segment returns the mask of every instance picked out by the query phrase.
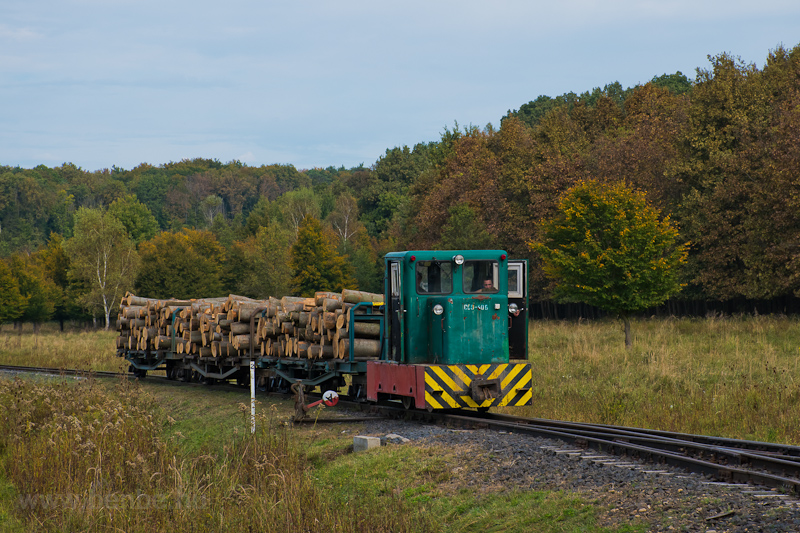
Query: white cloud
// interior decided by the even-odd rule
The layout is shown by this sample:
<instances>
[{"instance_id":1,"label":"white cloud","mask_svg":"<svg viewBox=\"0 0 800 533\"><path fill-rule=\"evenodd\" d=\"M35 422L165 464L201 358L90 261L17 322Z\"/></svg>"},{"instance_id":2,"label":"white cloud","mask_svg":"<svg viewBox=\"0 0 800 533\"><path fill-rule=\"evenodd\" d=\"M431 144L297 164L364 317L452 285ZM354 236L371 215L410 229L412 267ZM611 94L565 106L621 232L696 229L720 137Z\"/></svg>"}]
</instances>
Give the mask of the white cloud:
<instances>
[{"instance_id":1,"label":"white cloud","mask_svg":"<svg viewBox=\"0 0 800 533\"><path fill-rule=\"evenodd\" d=\"M252 151L249 151L242 154L236 158L238 160L244 163L248 163L248 164L256 162L256 158Z\"/></svg>"}]
</instances>

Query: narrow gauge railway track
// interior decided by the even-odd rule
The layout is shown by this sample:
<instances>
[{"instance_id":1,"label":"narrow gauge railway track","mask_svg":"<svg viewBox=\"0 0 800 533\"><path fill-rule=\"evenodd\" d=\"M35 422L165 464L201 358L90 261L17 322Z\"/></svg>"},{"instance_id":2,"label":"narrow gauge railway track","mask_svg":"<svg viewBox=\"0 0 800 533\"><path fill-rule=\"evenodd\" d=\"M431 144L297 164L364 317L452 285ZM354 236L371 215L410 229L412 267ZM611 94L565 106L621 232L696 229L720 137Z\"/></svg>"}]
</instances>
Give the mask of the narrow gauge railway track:
<instances>
[{"instance_id":1,"label":"narrow gauge railway track","mask_svg":"<svg viewBox=\"0 0 800 533\"><path fill-rule=\"evenodd\" d=\"M8 365L1 364L0 367L0 372L17 373L42 374L57 376L69 376L86 377L91 376L101 378L111 378L132 377L131 375L115 372L78 370L72 369L60 369L40 367L35 367Z\"/></svg>"},{"instance_id":2,"label":"narrow gauge railway track","mask_svg":"<svg viewBox=\"0 0 800 533\"><path fill-rule=\"evenodd\" d=\"M122 379L133 380L142 379L128 372L121 373L117 372L101 371L94 371L70 369L60 369L41 367L33 367L9 365L0 364L0 376L4 373L13 374L17 373L38 374L53 376L68 376L82 378ZM197 381L184 382L177 380L169 379L164 375L157 375L153 372L147 374L146 381L171 386L183 386L208 387L208 384ZM240 391L245 390L240 386L229 383L219 382L216 386L221 390L235 390Z\"/></svg>"},{"instance_id":3,"label":"narrow gauge railway track","mask_svg":"<svg viewBox=\"0 0 800 533\"><path fill-rule=\"evenodd\" d=\"M411 411L386 404L366 406L343 397L340 405L365 408L390 416L442 423L465 428L485 428L559 440L574 446L676 467L692 472L707 475L721 482L734 483L747 483L780 489L800 497L800 447L796 446L618 426L568 422L471 411L439 412Z\"/></svg>"},{"instance_id":4,"label":"narrow gauge railway track","mask_svg":"<svg viewBox=\"0 0 800 533\"><path fill-rule=\"evenodd\" d=\"M607 425L574 423L540 419L531 419L491 413L458 413L444 416L447 421L454 424L475 425L536 436L557 439L577 446L679 467L689 471L708 475L719 481L735 483L751 483L788 491L800 496L800 447L794 446L651 430Z\"/></svg>"},{"instance_id":5,"label":"narrow gauge railway track","mask_svg":"<svg viewBox=\"0 0 800 533\"><path fill-rule=\"evenodd\" d=\"M800 447L795 446L609 425L566 422L493 413L481 413L472 411L434 412L407 410L390 402L378 405L359 402L342 395L340 405L393 417L399 417L469 428L479 427L559 440L575 446L672 466L707 475L724 482L756 484L788 491L800 496ZM90 376L105 378L133 377L132 375L112 372L91 372L76 370L0 365L0 371L70 376ZM159 382L177 383L162 377L152 376Z\"/></svg>"}]
</instances>

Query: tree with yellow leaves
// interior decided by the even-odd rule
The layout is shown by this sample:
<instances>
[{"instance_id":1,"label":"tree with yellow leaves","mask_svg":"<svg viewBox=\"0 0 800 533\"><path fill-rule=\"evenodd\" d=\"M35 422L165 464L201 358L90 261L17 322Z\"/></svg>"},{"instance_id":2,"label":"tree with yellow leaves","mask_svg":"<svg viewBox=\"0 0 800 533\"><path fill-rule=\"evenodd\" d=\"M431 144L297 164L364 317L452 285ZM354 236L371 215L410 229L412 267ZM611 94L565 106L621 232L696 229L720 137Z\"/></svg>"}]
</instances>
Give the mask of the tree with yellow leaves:
<instances>
[{"instance_id":1,"label":"tree with yellow leaves","mask_svg":"<svg viewBox=\"0 0 800 533\"><path fill-rule=\"evenodd\" d=\"M311 216L305 216L300 223L298 229L298 237L290 250L290 266L292 270L291 285L295 295L307 297L313 297L316 291L329 291L340 292L344 289L356 289L356 283L352 276L351 269L343 257L337 253L332 243L335 238L332 234L327 236L319 220Z\"/></svg>"},{"instance_id":2,"label":"tree with yellow leaves","mask_svg":"<svg viewBox=\"0 0 800 533\"><path fill-rule=\"evenodd\" d=\"M200 297L218 297L227 295L224 282L226 259L226 251L211 231L185 229L180 232L163 232L140 245L141 267L135 283L135 292L153 298L177 298L184 299Z\"/></svg>"},{"instance_id":3,"label":"tree with yellow leaves","mask_svg":"<svg viewBox=\"0 0 800 533\"><path fill-rule=\"evenodd\" d=\"M608 185L593 181L583 181L568 190L559 200L557 215L542 222L542 241L530 243L531 248L541 255L546 275L555 281L554 297L561 302L583 302L617 314L624 322L626 349L632 345L630 330L630 314L663 303L666 299L680 291L679 270L686 260L688 243L680 243L678 230L668 218L659 219L659 212L648 204L643 192L631 190L623 183Z\"/></svg>"}]
</instances>

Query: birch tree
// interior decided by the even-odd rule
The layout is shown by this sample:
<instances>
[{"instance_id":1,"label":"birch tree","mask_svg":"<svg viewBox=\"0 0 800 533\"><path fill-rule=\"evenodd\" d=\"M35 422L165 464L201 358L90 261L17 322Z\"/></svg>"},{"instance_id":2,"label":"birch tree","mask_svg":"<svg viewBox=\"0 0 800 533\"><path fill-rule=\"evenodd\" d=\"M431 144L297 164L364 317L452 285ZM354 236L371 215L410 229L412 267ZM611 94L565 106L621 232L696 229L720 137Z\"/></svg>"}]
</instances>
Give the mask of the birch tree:
<instances>
[{"instance_id":1,"label":"birch tree","mask_svg":"<svg viewBox=\"0 0 800 533\"><path fill-rule=\"evenodd\" d=\"M343 193L335 200L335 208L328 217L328 222L338 237L342 247L346 250L348 246L348 242L356 233L358 229L358 209L356 199L347 193Z\"/></svg>"},{"instance_id":2,"label":"birch tree","mask_svg":"<svg viewBox=\"0 0 800 533\"><path fill-rule=\"evenodd\" d=\"M139 258L134 244L127 233L123 224L114 216L102 210L82 208L75 213L74 236L65 242L65 248L70 259L70 273L75 278L85 281L89 291L80 296L81 304L93 313L102 311L105 321L105 329L110 329L111 315L125 291L133 287L134 280L139 264Z\"/></svg>"},{"instance_id":3,"label":"birch tree","mask_svg":"<svg viewBox=\"0 0 800 533\"><path fill-rule=\"evenodd\" d=\"M321 211L319 203L313 190L309 188L302 188L296 190L287 192L277 200L280 214L287 226L291 228L294 232L295 237L297 237L300 229L301 224L307 216L318 219Z\"/></svg>"}]
</instances>

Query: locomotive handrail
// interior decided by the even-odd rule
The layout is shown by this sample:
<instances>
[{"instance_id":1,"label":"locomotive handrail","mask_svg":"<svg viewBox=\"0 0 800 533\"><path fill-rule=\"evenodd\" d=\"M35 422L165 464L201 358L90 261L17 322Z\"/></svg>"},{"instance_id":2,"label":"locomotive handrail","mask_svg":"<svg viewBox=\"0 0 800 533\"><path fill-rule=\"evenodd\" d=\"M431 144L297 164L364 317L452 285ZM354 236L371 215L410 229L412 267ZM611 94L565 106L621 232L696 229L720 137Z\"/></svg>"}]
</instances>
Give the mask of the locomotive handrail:
<instances>
[{"instance_id":1,"label":"locomotive handrail","mask_svg":"<svg viewBox=\"0 0 800 533\"><path fill-rule=\"evenodd\" d=\"M185 307L177 307L172 311L171 330L172 328L171 343L171 351L174 355L176 351L176 327L175 329L176 314L178 311L182 311Z\"/></svg>"},{"instance_id":2,"label":"locomotive handrail","mask_svg":"<svg viewBox=\"0 0 800 533\"><path fill-rule=\"evenodd\" d=\"M356 321L379 321L379 341L381 345L381 353L379 358L382 358L383 352L383 344L384 314L376 315L372 314L376 307L385 308L385 303L369 302L358 302L350 310L350 314L348 331L349 343L349 353L348 362L354 362L354 348L355 330L354 325ZM355 310L363 305L370 313L361 315L356 315Z\"/></svg>"}]
</instances>

